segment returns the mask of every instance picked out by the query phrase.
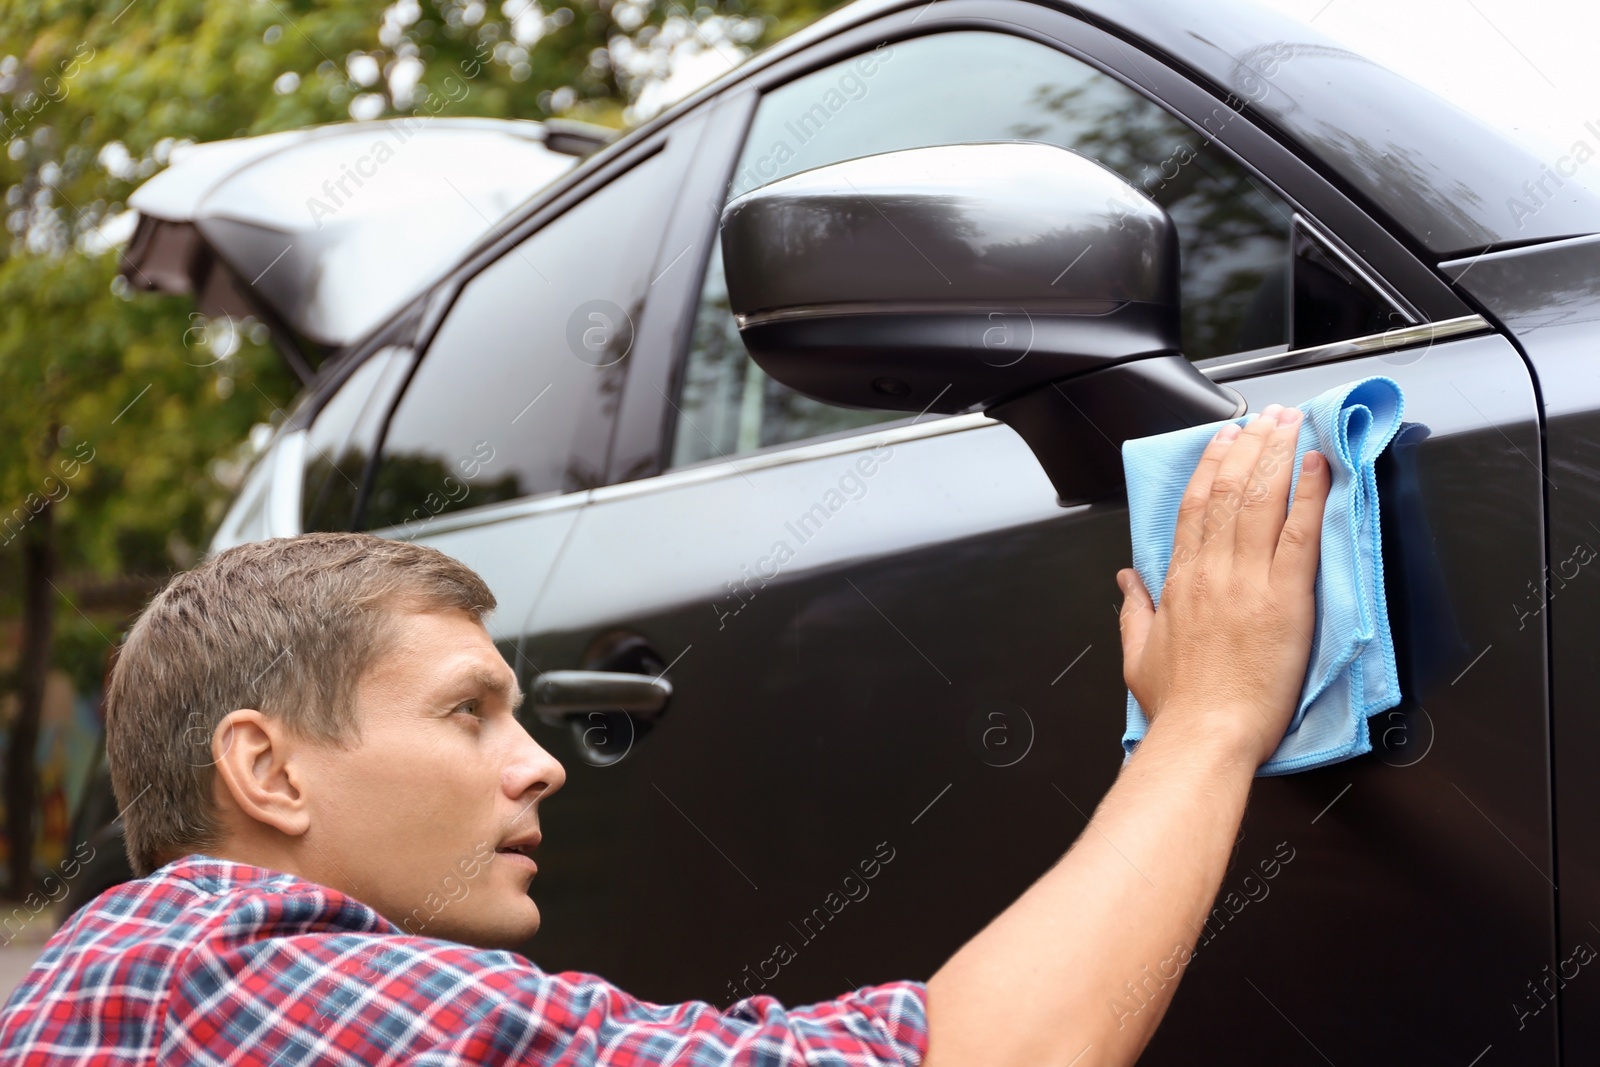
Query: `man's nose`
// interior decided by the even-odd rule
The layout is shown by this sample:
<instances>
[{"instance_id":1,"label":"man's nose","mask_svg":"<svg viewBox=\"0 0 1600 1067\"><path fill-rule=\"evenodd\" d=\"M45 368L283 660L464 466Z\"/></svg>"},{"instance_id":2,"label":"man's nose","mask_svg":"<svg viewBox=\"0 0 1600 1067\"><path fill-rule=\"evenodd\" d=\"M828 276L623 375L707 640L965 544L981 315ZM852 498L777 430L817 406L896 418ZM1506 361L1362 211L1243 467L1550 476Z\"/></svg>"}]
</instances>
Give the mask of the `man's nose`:
<instances>
[{"instance_id":1,"label":"man's nose","mask_svg":"<svg viewBox=\"0 0 1600 1067\"><path fill-rule=\"evenodd\" d=\"M522 801L541 800L560 789L567 779L564 767L528 733L525 727L518 723L514 752L503 772L503 785L507 794L514 800Z\"/></svg>"}]
</instances>

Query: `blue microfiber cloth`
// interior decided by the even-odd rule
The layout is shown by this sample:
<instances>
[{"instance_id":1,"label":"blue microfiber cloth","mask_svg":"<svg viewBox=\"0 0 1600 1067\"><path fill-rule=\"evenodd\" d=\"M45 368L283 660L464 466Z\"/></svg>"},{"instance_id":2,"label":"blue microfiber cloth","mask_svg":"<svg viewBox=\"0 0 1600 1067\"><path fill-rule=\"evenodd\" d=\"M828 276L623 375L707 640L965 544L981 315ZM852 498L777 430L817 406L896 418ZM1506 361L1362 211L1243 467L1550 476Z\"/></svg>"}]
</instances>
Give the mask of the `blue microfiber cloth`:
<instances>
[{"instance_id":1,"label":"blue microfiber cloth","mask_svg":"<svg viewBox=\"0 0 1600 1067\"><path fill-rule=\"evenodd\" d=\"M1305 452L1315 447L1330 462L1331 488L1325 511L1316 588L1316 618L1308 667L1297 708L1283 741L1256 774L1263 776L1313 769L1371 751L1367 717L1395 706L1401 699L1384 587L1375 461L1400 428L1404 397L1398 384L1386 376L1372 376L1333 388L1298 406L1303 414L1292 473L1291 501ZM1125 442L1123 447L1134 566L1157 605L1170 562L1180 500L1207 444L1223 421ZM1148 729L1148 718L1130 691L1123 748L1129 755ZM1242 426L1258 416L1254 413L1233 420Z\"/></svg>"}]
</instances>

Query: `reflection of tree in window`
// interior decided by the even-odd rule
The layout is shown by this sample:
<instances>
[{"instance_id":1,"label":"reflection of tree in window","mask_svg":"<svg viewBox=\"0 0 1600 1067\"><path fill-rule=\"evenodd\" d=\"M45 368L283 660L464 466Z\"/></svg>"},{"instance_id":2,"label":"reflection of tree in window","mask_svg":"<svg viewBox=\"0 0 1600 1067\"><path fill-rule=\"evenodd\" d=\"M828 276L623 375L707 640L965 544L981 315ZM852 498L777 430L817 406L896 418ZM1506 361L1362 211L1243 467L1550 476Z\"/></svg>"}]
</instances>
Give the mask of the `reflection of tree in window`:
<instances>
[{"instance_id":1,"label":"reflection of tree in window","mask_svg":"<svg viewBox=\"0 0 1600 1067\"><path fill-rule=\"evenodd\" d=\"M361 362L319 411L306 437L306 462L302 485L302 529L306 531L348 530L369 460L391 402L414 358L409 346L393 346L380 349Z\"/></svg>"},{"instance_id":2,"label":"reflection of tree in window","mask_svg":"<svg viewBox=\"0 0 1600 1067\"><path fill-rule=\"evenodd\" d=\"M899 414L827 404L808 398L771 379L747 355L729 306L720 246L715 246L709 262L691 348L694 357L687 362L680 395L672 463L678 465L743 453L785 442L873 426Z\"/></svg>"},{"instance_id":3,"label":"reflection of tree in window","mask_svg":"<svg viewBox=\"0 0 1600 1067\"><path fill-rule=\"evenodd\" d=\"M367 506L365 526L374 529L420 523L437 514L511 500L522 495L517 474L513 472L492 480L471 481L433 456L422 453L392 453L385 456L383 485L375 490Z\"/></svg>"},{"instance_id":4,"label":"reflection of tree in window","mask_svg":"<svg viewBox=\"0 0 1600 1067\"><path fill-rule=\"evenodd\" d=\"M602 484L605 451L646 298L660 234L658 222L667 212L676 189L661 173L664 156L656 155L635 165L505 251L464 286L421 359L388 425L361 526L370 530L517 498L580 491Z\"/></svg>"},{"instance_id":5,"label":"reflection of tree in window","mask_svg":"<svg viewBox=\"0 0 1600 1067\"><path fill-rule=\"evenodd\" d=\"M1182 334L1185 355L1194 360L1287 342L1288 212L1262 192L1220 148L1151 102L1124 90L1127 98L1107 110L1107 94L1092 83L1060 88L1049 84L1036 87L1031 100L1042 112L1076 118L1091 108L1093 122L1085 123L1069 147L1105 164L1167 210L1178 229L1181 256ZM1012 137L1040 137L1046 126L1020 122L1012 127Z\"/></svg>"},{"instance_id":6,"label":"reflection of tree in window","mask_svg":"<svg viewBox=\"0 0 1600 1067\"><path fill-rule=\"evenodd\" d=\"M306 465L301 495L304 501L302 525L305 531L344 529L353 511L368 457L366 450L346 447L334 462L323 454L315 454Z\"/></svg>"}]
</instances>

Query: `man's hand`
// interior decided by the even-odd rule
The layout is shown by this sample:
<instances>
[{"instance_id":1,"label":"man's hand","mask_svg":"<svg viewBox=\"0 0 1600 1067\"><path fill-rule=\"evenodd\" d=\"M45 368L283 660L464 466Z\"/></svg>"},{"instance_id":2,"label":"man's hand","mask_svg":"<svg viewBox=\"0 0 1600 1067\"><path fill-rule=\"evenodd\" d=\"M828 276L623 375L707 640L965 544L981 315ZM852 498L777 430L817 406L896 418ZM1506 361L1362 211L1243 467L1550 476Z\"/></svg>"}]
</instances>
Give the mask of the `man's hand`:
<instances>
[{"instance_id":1,"label":"man's hand","mask_svg":"<svg viewBox=\"0 0 1600 1067\"><path fill-rule=\"evenodd\" d=\"M1125 597L1121 618L1125 681L1153 724L1160 719L1190 735L1230 738L1258 768L1281 742L1301 693L1315 619L1314 590L1324 509L1331 475L1321 453L1308 451L1292 508L1284 514L1302 412L1272 404L1242 430L1229 422L1208 445L1181 501L1172 559L1157 611L1135 569L1117 572Z\"/></svg>"},{"instance_id":2,"label":"man's hand","mask_svg":"<svg viewBox=\"0 0 1600 1067\"><path fill-rule=\"evenodd\" d=\"M1138 1058L1170 1002L1216 895L1256 771L1280 741L1301 691L1312 631L1321 521L1331 479L1324 456L1308 452L1292 512L1287 506L1299 411L1280 427L1272 404L1241 433L1222 435L1207 448L1182 502L1174 555L1158 610L1131 569L1118 573L1127 597L1121 617L1125 679L1153 723L1071 850L1024 894L949 960L929 981L930 1067L1037 1067L1041 1064L1126 1067Z\"/></svg>"}]
</instances>

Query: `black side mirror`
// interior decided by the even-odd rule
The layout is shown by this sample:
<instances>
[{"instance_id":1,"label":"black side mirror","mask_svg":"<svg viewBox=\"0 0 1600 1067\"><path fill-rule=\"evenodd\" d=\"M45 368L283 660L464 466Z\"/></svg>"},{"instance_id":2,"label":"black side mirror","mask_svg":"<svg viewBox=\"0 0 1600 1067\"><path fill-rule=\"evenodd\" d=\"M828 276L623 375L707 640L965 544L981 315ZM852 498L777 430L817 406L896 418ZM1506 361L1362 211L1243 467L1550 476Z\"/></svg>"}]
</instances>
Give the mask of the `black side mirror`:
<instances>
[{"instance_id":1,"label":"black side mirror","mask_svg":"<svg viewBox=\"0 0 1600 1067\"><path fill-rule=\"evenodd\" d=\"M1113 495L1123 486L1120 445L1127 439L1236 416L1246 409L1240 394L1205 379L1179 351L1178 245L1174 226L1166 211L1106 167L1066 149L1034 142L992 142L911 149L854 159L800 173L749 192L725 207L721 235L731 306L750 356L773 378L817 400L854 407L953 413L979 408L1014 428L1035 452L1065 506Z\"/></svg>"}]
</instances>

